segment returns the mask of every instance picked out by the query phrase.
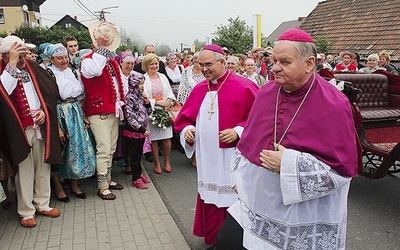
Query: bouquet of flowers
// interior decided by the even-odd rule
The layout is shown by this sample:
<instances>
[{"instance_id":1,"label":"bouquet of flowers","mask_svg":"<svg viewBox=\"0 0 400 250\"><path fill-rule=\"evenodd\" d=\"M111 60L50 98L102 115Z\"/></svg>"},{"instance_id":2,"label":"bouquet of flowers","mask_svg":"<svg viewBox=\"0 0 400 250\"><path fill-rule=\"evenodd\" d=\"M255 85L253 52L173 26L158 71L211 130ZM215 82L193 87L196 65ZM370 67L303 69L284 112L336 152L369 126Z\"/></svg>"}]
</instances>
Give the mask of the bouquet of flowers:
<instances>
[{"instance_id":1,"label":"bouquet of flowers","mask_svg":"<svg viewBox=\"0 0 400 250\"><path fill-rule=\"evenodd\" d=\"M152 113L149 117L151 119L151 123L156 127L164 129L171 126L169 114L165 111L163 107L155 106Z\"/></svg>"}]
</instances>

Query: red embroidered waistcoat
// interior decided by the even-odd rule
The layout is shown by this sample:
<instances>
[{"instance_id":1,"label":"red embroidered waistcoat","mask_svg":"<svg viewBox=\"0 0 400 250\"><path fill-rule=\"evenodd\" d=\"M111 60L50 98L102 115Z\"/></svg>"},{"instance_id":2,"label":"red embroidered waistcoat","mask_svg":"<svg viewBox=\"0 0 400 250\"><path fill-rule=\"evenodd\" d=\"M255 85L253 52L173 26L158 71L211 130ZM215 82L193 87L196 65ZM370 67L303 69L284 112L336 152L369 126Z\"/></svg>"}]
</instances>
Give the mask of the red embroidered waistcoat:
<instances>
[{"instance_id":1,"label":"red embroidered waistcoat","mask_svg":"<svg viewBox=\"0 0 400 250\"><path fill-rule=\"evenodd\" d=\"M17 85L10 96L10 97L14 104L16 108L19 117L20 117L22 124L23 127L31 126L35 123L34 122L31 115L31 111L30 108L26 95L23 85L22 79L19 76L18 80Z\"/></svg>"},{"instance_id":2,"label":"red embroidered waistcoat","mask_svg":"<svg viewBox=\"0 0 400 250\"><path fill-rule=\"evenodd\" d=\"M82 75L81 79L85 88L86 97L85 102L84 109L86 113L86 116L89 116L102 114L115 113L116 109L115 104L117 100L117 93L115 89L110 70L107 65L109 63L114 73L118 83L120 96L120 100L124 102L124 93L120 70L118 63L113 59L111 58L104 68L103 68L101 76L90 78L86 78ZM85 57L85 59L93 57L93 53Z\"/></svg>"}]
</instances>

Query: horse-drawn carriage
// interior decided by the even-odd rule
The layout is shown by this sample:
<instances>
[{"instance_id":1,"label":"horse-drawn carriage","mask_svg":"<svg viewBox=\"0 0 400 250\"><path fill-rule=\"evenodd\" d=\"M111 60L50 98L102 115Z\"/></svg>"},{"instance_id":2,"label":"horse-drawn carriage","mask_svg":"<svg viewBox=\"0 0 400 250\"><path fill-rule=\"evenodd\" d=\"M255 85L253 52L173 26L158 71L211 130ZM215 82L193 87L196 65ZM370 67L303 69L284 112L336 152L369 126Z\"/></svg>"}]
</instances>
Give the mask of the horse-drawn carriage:
<instances>
[{"instance_id":1,"label":"horse-drawn carriage","mask_svg":"<svg viewBox=\"0 0 400 250\"><path fill-rule=\"evenodd\" d=\"M372 179L382 178L388 173L395 173L400 172L400 76L395 75L382 71L372 74L340 73L320 72L322 76L335 79L337 83L341 81L342 90L348 97L352 105L359 152L359 174Z\"/></svg>"}]
</instances>

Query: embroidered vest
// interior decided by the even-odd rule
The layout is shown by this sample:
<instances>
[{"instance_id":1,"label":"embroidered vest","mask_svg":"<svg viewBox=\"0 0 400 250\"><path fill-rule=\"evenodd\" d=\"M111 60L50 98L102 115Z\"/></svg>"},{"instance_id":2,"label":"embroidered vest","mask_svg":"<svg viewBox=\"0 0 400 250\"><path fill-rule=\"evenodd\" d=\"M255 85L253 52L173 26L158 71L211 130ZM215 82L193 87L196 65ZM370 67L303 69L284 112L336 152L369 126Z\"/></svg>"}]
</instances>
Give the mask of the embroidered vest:
<instances>
[{"instance_id":1,"label":"embroidered vest","mask_svg":"<svg viewBox=\"0 0 400 250\"><path fill-rule=\"evenodd\" d=\"M114 59L110 59L109 61L103 69L101 75L97 77L89 78L85 78L82 74L81 77L85 89L86 96L84 108L87 116L97 115L100 114L115 113L116 109L115 103L119 100L124 102L124 93L120 70L118 63ZM115 76L118 82L119 98L117 96L117 92L115 88L112 76ZM88 58L92 58L93 53L86 56L84 60Z\"/></svg>"},{"instance_id":2,"label":"embroidered vest","mask_svg":"<svg viewBox=\"0 0 400 250\"><path fill-rule=\"evenodd\" d=\"M24 127L31 126L35 123L34 122L31 116L31 112L29 104L26 95L23 85L22 78L18 77L17 85L14 90L10 96L17 110L19 116Z\"/></svg>"}]
</instances>

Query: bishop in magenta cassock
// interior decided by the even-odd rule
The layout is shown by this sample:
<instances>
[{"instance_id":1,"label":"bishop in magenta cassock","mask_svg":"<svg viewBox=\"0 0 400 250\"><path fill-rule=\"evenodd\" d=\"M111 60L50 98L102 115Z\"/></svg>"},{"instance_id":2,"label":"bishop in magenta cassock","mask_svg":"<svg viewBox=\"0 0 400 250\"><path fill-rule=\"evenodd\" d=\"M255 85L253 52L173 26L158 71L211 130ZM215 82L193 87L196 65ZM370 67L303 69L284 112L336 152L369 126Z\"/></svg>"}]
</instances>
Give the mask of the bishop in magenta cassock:
<instances>
[{"instance_id":1,"label":"bishop in magenta cassock","mask_svg":"<svg viewBox=\"0 0 400 250\"><path fill-rule=\"evenodd\" d=\"M346 236L347 197L351 180L357 173L357 152L354 125L350 103L346 96L321 77L315 73L316 48L312 38L305 32L294 28L282 34L277 40L273 52L275 80L260 89L242 136L232 159L232 182L237 188L239 200L227 210L233 216L228 218L221 228L217 241L217 249L344 249Z\"/></svg>"},{"instance_id":2,"label":"bishop in magenta cassock","mask_svg":"<svg viewBox=\"0 0 400 250\"><path fill-rule=\"evenodd\" d=\"M194 87L178 116L174 124L176 131L181 132L180 138L186 153L189 158L196 152L198 180L198 193L193 234L203 238L207 245L215 245L216 236L227 214L226 209L238 199L232 188L229 172L231 157L241 134L253 104L258 88L252 81L231 73L226 69L223 49L213 44L204 47L199 56L199 62L202 72L206 79Z\"/></svg>"}]
</instances>

